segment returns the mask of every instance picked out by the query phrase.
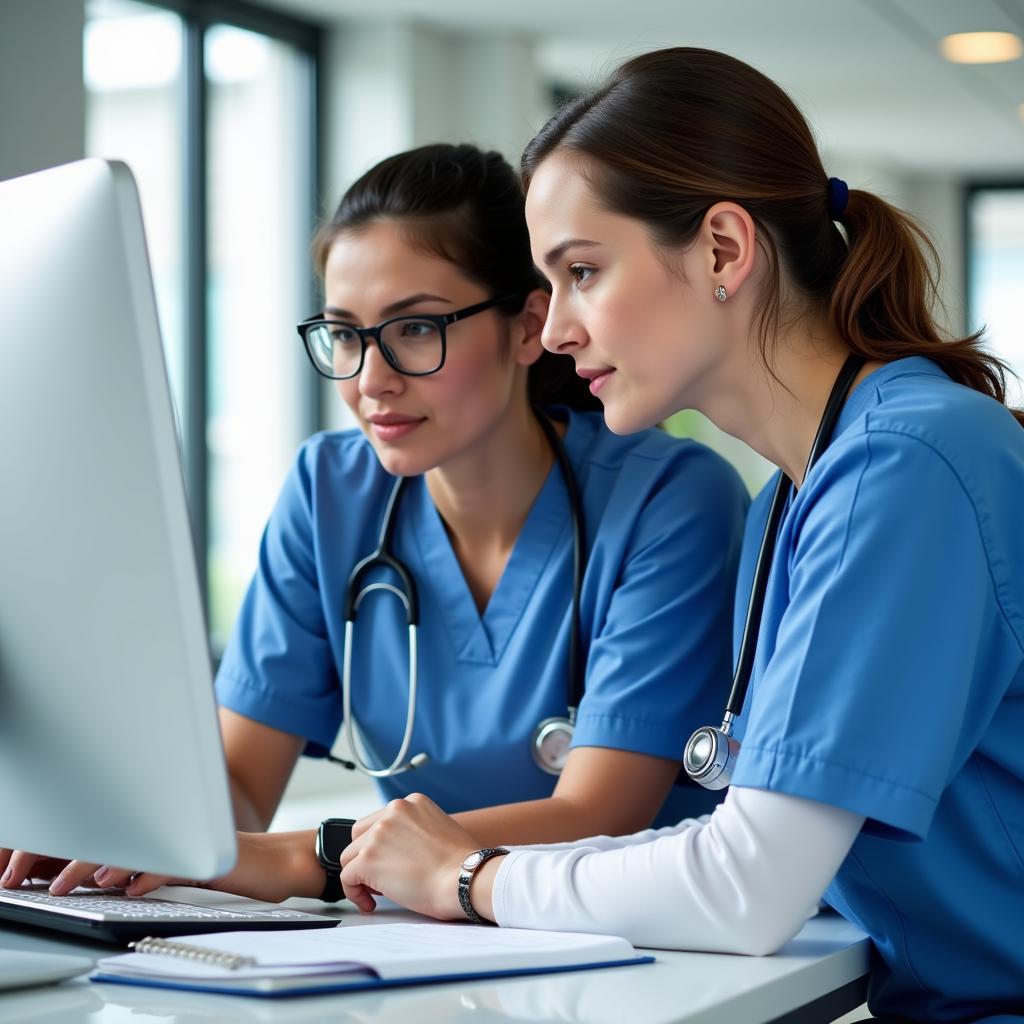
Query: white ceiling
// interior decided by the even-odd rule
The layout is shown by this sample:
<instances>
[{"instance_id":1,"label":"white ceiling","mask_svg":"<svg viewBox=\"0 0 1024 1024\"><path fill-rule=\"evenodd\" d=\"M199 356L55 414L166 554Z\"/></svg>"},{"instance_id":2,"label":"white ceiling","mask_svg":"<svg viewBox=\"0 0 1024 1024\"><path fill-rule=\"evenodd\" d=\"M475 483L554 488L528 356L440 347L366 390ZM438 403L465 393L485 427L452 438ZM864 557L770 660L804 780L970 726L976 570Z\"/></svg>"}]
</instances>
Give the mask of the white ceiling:
<instances>
[{"instance_id":1,"label":"white ceiling","mask_svg":"<svg viewBox=\"0 0 1024 1024\"><path fill-rule=\"evenodd\" d=\"M329 26L347 21L408 18L463 33L506 31L535 40L541 66L551 79L571 85L593 82L622 59L638 51L668 45L694 45L724 50L757 66L789 90L811 120L825 153L920 172L1024 179L1024 60L985 66L952 66L938 55L938 39L954 31L1007 30L1024 37L1024 0L635 0L562 0L428 0L262 0L264 5L299 14Z\"/></svg>"}]
</instances>

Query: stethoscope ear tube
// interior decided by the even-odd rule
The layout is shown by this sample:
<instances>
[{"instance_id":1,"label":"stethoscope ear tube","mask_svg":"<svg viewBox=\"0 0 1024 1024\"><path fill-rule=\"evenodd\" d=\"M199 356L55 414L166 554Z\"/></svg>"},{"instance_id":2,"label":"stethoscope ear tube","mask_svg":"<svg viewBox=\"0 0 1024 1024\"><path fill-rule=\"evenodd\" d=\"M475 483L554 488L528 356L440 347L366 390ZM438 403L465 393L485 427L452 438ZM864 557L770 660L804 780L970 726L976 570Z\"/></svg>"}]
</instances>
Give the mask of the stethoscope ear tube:
<instances>
[{"instance_id":1,"label":"stethoscope ear tube","mask_svg":"<svg viewBox=\"0 0 1024 1024\"><path fill-rule=\"evenodd\" d=\"M763 611L780 525L793 490L792 480L781 473L772 499L756 563L736 668L721 727L704 726L693 733L684 749L683 770L690 779L707 789L720 789L729 786L741 745L731 734L732 726L742 711L752 672ZM865 360L860 356L850 355L844 363L831 390L811 447L804 474L804 481L830 443L847 395Z\"/></svg>"},{"instance_id":2,"label":"stethoscope ear tube","mask_svg":"<svg viewBox=\"0 0 1024 1024\"><path fill-rule=\"evenodd\" d=\"M418 593L414 579L406 566L392 554L390 549L395 519L395 511L407 483L407 478L399 476L394 485L385 511L377 548L357 563L350 575L347 583L344 615L346 623L355 622L359 606L366 594L376 589L387 589L399 596L406 610L407 622L410 626L419 626L419 606ZM401 589L387 584L372 584L364 589L361 582L369 572L380 567L388 568L398 576L401 582Z\"/></svg>"}]
</instances>

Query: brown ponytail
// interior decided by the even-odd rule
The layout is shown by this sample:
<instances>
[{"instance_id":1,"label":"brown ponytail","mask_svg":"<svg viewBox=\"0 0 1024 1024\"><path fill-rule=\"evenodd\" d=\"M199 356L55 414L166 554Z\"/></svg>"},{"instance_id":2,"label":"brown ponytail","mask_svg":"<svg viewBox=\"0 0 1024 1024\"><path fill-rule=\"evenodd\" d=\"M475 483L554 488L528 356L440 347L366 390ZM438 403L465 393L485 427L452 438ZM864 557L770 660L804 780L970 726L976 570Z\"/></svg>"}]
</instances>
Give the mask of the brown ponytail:
<instances>
[{"instance_id":1,"label":"brown ponytail","mask_svg":"<svg viewBox=\"0 0 1024 1024\"><path fill-rule=\"evenodd\" d=\"M746 207L758 228L758 242L767 257L768 279L759 310L759 340L766 365L783 317L781 267L803 301L828 311L837 331L853 353L885 362L919 354L933 360L954 380L1005 403L1007 365L981 347L981 334L951 338L938 327L931 310L936 297L935 251L922 228L909 217L869 192L851 190L844 211L829 211L829 183L808 124L789 96L770 79L741 61L718 52L693 48L672 48L645 54L624 63L601 88L562 107L529 143L522 157L521 174L526 186L538 165L556 149L566 148L590 158L590 181L608 209L645 222L658 245L681 250L692 242L710 206L727 199ZM846 232L845 239L832 218L836 214ZM1024 410L1013 413L1024 426Z\"/></svg>"},{"instance_id":2,"label":"brown ponytail","mask_svg":"<svg viewBox=\"0 0 1024 1024\"><path fill-rule=\"evenodd\" d=\"M930 311L937 301L937 254L925 231L911 218L870 192L853 190L842 220L850 247L830 296L829 310L832 321L852 351L871 360L890 361L912 355L924 355L939 364L952 380L989 395L1005 405L1007 366L981 347L982 331L965 337L950 337L939 329ZM1013 410L1015 417L1024 426L1024 410Z\"/></svg>"}]
</instances>

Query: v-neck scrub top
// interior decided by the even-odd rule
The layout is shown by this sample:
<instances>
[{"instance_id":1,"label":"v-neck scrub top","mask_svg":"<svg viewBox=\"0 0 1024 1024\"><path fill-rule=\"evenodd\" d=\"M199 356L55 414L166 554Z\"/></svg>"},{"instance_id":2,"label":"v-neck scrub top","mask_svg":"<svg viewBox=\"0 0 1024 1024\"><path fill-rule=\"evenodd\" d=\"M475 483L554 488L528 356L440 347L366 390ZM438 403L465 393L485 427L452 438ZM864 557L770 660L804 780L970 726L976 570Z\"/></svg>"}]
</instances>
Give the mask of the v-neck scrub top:
<instances>
[{"instance_id":1,"label":"v-neck scrub top","mask_svg":"<svg viewBox=\"0 0 1024 1024\"><path fill-rule=\"evenodd\" d=\"M831 445L799 489L781 524L745 714L738 725L743 741L732 785L770 790L832 805L866 817L866 822L824 898L872 937L878 954L868 1000L873 1012L936 1022L1024 1009L1024 431L1004 407L975 391L954 383L930 360L914 357L887 364L864 379L847 400ZM738 587L736 637L740 632L773 482L751 510Z\"/></svg>"},{"instance_id":2,"label":"v-neck scrub top","mask_svg":"<svg viewBox=\"0 0 1024 1024\"><path fill-rule=\"evenodd\" d=\"M564 443L582 495L588 556L580 603L586 688L577 719L573 745L605 747L678 760L691 730L719 718L730 682L732 601L748 496L736 472L709 448L653 430L622 438L608 431L600 414L553 410L568 421ZM551 796L556 780L533 764L530 739L539 720L566 714L573 550L570 504L561 474L555 465L534 502L485 613L480 615L423 478L410 479L398 510L392 547L414 576L420 598L419 695L410 753L427 752L427 765L377 783L384 800L423 791L449 813ZM361 431L321 433L303 445L265 530L255 573L220 667L215 688L220 704L265 725L305 738L305 754L321 757L332 748L342 723L340 675L344 652L344 606L348 576L356 563L375 548L393 478L386 474ZM390 764L402 740L408 696L408 636L404 607L392 596L374 593L360 607L352 653L352 706L369 764ZM660 823L708 811L721 795L675 788L656 819Z\"/></svg>"}]
</instances>

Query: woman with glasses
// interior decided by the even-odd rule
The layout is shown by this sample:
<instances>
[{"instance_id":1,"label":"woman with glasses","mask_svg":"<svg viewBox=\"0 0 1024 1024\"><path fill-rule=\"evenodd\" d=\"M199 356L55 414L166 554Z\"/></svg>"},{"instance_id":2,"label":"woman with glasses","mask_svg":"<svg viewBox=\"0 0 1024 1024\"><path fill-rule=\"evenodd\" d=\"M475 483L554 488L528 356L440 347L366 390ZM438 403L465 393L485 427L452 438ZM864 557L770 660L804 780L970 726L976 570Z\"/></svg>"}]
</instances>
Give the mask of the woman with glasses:
<instances>
[{"instance_id":1,"label":"woman with glasses","mask_svg":"<svg viewBox=\"0 0 1024 1024\"><path fill-rule=\"evenodd\" d=\"M747 494L736 473L709 449L655 430L620 439L605 427L593 396L566 358L544 353L540 341L550 299L533 265L519 179L502 157L467 146L434 145L386 159L354 183L315 240L315 261L324 281L325 307L299 327L314 368L333 382L357 427L314 436L300 451L263 535L257 569L219 669L216 687L238 828L254 833L268 827L299 755L328 755L345 725L354 725L344 756L376 776L383 800L425 791L484 845L572 839L598 832L617 834L709 809L717 798L694 787L675 787L684 736L718 707L728 684L730 615ZM354 569L380 546L383 523L391 522L388 552L402 564L415 591L419 628L410 632L407 581L384 565L354 580ZM582 526L579 601L574 603L574 525ZM578 672L581 692L571 737L565 726ZM64 873L57 891L68 889L88 866ZM312 835L299 834L303 852L313 849Z\"/></svg>"},{"instance_id":2,"label":"woman with glasses","mask_svg":"<svg viewBox=\"0 0 1024 1024\"><path fill-rule=\"evenodd\" d=\"M824 899L869 934L875 949L868 1005L876 1015L899 1021L1019 1020L1024 1012L1024 736L1024 412L1006 409L1004 366L973 337L949 336L936 325L929 304L934 292L920 228L883 200L826 175L809 127L789 97L763 74L723 53L681 48L646 54L624 64L603 87L560 111L530 144L523 160L532 248L553 289L543 342L600 382L606 421L618 432L641 431L678 408L696 408L773 461L781 471L751 509L737 591L737 697L686 744L686 769L713 786L732 781L726 800L708 817L636 835L500 853L484 860L472 836L423 797L397 802L359 823L342 859L344 890L366 910L376 892L442 918L475 914L507 926L619 933L644 946L760 954L777 951ZM281 880L243 872L221 883L256 894ZM287 893L313 891L302 871L293 871Z\"/></svg>"}]
</instances>

